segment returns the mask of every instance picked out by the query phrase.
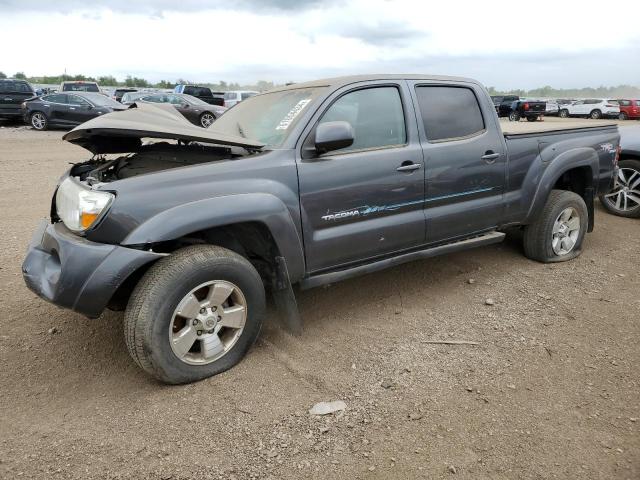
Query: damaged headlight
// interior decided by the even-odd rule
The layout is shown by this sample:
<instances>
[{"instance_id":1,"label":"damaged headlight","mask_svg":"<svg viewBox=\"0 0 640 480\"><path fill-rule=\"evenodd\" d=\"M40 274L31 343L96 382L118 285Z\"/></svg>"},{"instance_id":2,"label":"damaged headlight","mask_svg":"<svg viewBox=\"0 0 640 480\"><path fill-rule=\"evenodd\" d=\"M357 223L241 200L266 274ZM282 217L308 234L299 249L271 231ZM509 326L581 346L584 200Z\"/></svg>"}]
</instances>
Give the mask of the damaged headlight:
<instances>
[{"instance_id":1,"label":"damaged headlight","mask_svg":"<svg viewBox=\"0 0 640 480\"><path fill-rule=\"evenodd\" d=\"M71 177L67 177L60 185L56 194L56 208L58 217L62 220L66 227L75 232L81 232L85 231L95 224L102 214L108 207L114 198L113 194L106 192L88 189Z\"/></svg>"}]
</instances>

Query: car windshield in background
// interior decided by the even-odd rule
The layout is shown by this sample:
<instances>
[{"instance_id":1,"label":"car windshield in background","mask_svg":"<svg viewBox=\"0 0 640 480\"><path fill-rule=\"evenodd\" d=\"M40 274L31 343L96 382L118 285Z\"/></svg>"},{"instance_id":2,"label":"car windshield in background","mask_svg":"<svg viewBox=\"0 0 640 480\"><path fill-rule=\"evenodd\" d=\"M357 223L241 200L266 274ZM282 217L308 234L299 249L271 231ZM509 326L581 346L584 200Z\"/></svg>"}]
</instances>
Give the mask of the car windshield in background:
<instances>
[{"instance_id":1,"label":"car windshield in background","mask_svg":"<svg viewBox=\"0 0 640 480\"><path fill-rule=\"evenodd\" d=\"M149 96L151 94L148 92L129 92L124 94L122 98L122 102L126 102L133 101L137 100L143 97Z\"/></svg>"},{"instance_id":2,"label":"car windshield in background","mask_svg":"<svg viewBox=\"0 0 640 480\"><path fill-rule=\"evenodd\" d=\"M66 91L75 91L94 92L98 92L100 91L98 87L95 83L73 83L69 84L65 84L63 90Z\"/></svg>"},{"instance_id":3,"label":"car windshield in background","mask_svg":"<svg viewBox=\"0 0 640 480\"><path fill-rule=\"evenodd\" d=\"M88 93L82 96L94 104L100 106L113 107L122 108L122 104L106 96L101 94L92 93Z\"/></svg>"},{"instance_id":4,"label":"car windshield in background","mask_svg":"<svg viewBox=\"0 0 640 480\"><path fill-rule=\"evenodd\" d=\"M198 98L191 96L193 95L184 94L182 97L185 101L193 105L196 105L209 107L211 105L210 104Z\"/></svg>"},{"instance_id":5,"label":"car windshield in background","mask_svg":"<svg viewBox=\"0 0 640 480\"><path fill-rule=\"evenodd\" d=\"M293 89L264 94L252 97L228 110L212 125L211 129L224 134L239 136L260 142L271 147L278 147L282 145L292 128L300 118L300 114L322 91L325 87L317 88Z\"/></svg>"}]
</instances>

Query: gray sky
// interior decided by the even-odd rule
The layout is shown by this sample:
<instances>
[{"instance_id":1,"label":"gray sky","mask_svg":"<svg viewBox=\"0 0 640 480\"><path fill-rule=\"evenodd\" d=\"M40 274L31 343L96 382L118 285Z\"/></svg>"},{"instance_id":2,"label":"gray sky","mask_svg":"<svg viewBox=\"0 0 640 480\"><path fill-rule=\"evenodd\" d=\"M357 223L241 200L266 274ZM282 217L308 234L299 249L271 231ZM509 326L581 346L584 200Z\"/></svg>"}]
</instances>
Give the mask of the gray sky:
<instances>
[{"instance_id":1,"label":"gray sky","mask_svg":"<svg viewBox=\"0 0 640 480\"><path fill-rule=\"evenodd\" d=\"M627 18L634 27L640 19L640 0L598 2L546 0L523 2L489 0L436 2L412 0L236 0L232 1L154 0L66 0L48 1L26 0L0 0L0 70L10 75L20 70L30 75L82 73L89 75L140 76L150 80L231 81L250 83L260 80L284 82L355 73L425 73L470 76L497 88L531 88L539 86L572 87L627 84L640 85L640 29L619 27Z\"/></svg>"}]
</instances>

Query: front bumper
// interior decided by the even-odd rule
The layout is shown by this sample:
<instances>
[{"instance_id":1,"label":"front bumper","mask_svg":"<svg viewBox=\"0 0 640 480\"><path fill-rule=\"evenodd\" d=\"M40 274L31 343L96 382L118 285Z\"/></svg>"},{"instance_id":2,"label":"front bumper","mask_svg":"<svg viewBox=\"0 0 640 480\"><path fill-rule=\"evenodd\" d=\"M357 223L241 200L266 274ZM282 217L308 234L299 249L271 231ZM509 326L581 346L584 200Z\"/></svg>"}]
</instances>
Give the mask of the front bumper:
<instances>
[{"instance_id":1,"label":"front bumper","mask_svg":"<svg viewBox=\"0 0 640 480\"><path fill-rule=\"evenodd\" d=\"M59 306L73 310L92 318L98 317L103 311L118 288L131 274L144 265L165 255L114 245L92 242L72 233L61 223L49 224L46 220L42 220L31 240L22 268L23 275L25 282L30 289L44 299Z\"/></svg>"}]
</instances>

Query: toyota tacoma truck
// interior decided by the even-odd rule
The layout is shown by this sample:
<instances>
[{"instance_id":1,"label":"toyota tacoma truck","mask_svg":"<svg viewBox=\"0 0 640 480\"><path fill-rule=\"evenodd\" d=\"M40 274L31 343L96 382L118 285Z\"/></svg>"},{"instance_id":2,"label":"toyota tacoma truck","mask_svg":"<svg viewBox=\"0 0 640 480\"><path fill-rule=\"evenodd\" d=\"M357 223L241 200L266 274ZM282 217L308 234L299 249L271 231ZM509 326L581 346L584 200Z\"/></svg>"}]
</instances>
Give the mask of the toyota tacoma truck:
<instances>
[{"instance_id":1,"label":"toyota tacoma truck","mask_svg":"<svg viewBox=\"0 0 640 480\"><path fill-rule=\"evenodd\" d=\"M193 126L170 107L146 105L92 119L64 135L65 140L89 150L88 160L73 165L61 178L52 199L49 219L43 220L33 237L22 267L25 283L43 299L95 318L106 308L124 311L124 334L131 358L145 371L166 383L188 383L228 370L242 359L261 331L267 294L271 294L286 327L294 331L302 328L294 291L319 286L415 260L500 242L509 228L523 229L524 255L538 262L561 262L580 255L586 234L594 228L594 198L610 189L616 167L619 139L616 125L558 130L544 124L533 133L503 132L488 92L474 79L409 75L378 75L336 78L292 85L251 97L226 112L208 130Z\"/></svg>"}]
</instances>

